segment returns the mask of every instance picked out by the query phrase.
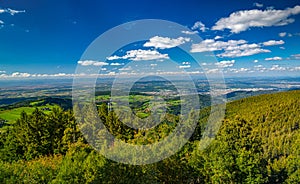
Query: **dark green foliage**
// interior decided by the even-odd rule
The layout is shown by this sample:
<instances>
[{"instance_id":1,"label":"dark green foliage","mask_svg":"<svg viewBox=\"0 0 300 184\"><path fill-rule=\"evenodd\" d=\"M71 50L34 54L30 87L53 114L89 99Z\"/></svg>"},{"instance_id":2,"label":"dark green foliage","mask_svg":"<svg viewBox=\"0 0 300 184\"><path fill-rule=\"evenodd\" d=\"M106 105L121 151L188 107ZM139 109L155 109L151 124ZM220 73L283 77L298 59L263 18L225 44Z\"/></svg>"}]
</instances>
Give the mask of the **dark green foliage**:
<instances>
[{"instance_id":1,"label":"dark green foliage","mask_svg":"<svg viewBox=\"0 0 300 184\"><path fill-rule=\"evenodd\" d=\"M161 123L153 128L144 130L135 130L121 122L114 111L109 111L107 106L104 102L99 108L88 106L80 107L76 106L84 116L76 120L80 123L76 124L73 113L60 108L52 109L48 115L37 109L31 114L22 113L20 118L11 126L7 127L6 131L0 132L0 183L254 183L300 183L300 90L281 93L252 97L232 102L227 104L225 119L217 135L210 145L204 150L200 150L200 142L211 108L202 109L199 114L199 122L189 142L176 154L162 161L148 165L136 166L117 163L107 159L96 152L85 140L79 130L79 125L84 132L89 132L89 136L101 136L101 129L105 128L117 138L132 144L150 144L162 140L172 132L179 122L179 116L172 114L168 114L164 117L160 117ZM127 122L137 123L137 119L130 117L124 117ZM94 122L97 118L102 121L105 127ZM106 144L111 147L112 143L100 142L96 144ZM195 115L196 111L191 111L190 119ZM84 120L88 123L79 124Z\"/></svg>"},{"instance_id":2,"label":"dark green foliage","mask_svg":"<svg viewBox=\"0 0 300 184\"><path fill-rule=\"evenodd\" d=\"M34 112L29 115L24 112L21 113L21 117L17 120L13 126L3 133L0 134L2 138L1 141L2 147L0 154L2 160L10 161L14 160L23 159L30 160L37 157L45 155L51 155L55 153L64 153L67 149L68 145L77 141L80 136L79 131L76 127L74 117L70 111L64 111L60 108L54 108L51 113L47 115L43 113L43 112L36 108Z\"/></svg>"}]
</instances>

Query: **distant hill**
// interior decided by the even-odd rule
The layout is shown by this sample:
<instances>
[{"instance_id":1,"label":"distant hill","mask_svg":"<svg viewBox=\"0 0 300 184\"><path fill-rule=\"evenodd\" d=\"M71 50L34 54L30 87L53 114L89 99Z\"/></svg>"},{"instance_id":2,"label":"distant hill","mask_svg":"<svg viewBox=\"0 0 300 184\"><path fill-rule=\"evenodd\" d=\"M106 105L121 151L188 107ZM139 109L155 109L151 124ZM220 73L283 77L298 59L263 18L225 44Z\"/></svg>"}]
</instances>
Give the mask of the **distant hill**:
<instances>
[{"instance_id":1,"label":"distant hill","mask_svg":"<svg viewBox=\"0 0 300 184\"><path fill-rule=\"evenodd\" d=\"M205 182L214 183L300 183L300 90L296 91L280 92L272 94L267 94L250 97L234 101L227 104L225 118L216 138L208 148L201 153L198 152L195 157L199 160L203 159L207 161L203 163L196 162L206 168L206 170L200 169L198 170L204 173L209 170L209 174L204 174L204 178L211 178Z\"/></svg>"},{"instance_id":2,"label":"distant hill","mask_svg":"<svg viewBox=\"0 0 300 184\"><path fill-rule=\"evenodd\" d=\"M33 97L31 98L14 99L8 99L7 101L15 102L9 105L3 106L2 105L1 109L5 110L17 108L22 107L35 107L47 105L58 105L63 108L63 109L68 110L72 108L72 99L70 98L49 97L48 97Z\"/></svg>"}]
</instances>

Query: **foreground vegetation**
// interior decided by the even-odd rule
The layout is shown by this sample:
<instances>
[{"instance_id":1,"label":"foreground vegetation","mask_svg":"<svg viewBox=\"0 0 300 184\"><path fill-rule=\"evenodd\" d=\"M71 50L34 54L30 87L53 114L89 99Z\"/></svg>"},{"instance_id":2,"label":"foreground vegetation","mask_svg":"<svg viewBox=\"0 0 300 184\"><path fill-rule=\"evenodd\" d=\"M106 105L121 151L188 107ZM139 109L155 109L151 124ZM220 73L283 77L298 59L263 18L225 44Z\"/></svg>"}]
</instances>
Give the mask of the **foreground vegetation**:
<instances>
[{"instance_id":1,"label":"foreground vegetation","mask_svg":"<svg viewBox=\"0 0 300 184\"><path fill-rule=\"evenodd\" d=\"M15 123L0 134L0 183L300 183L300 90L281 93L257 96L232 102L227 104L226 115L221 128L214 141L204 150L199 150L199 141L209 113L209 108L201 110L198 126L190 140L179 152L169 158L153 164L138 166L120 164L105 158L92 149L87 143L76 125L73 113L59 108L54 108L47 114L37 108L31 113L22 112L20 117ZM149 144L160 140L167 136L175 127L179 119L177 115L168 114L163 120L161 124L150 130L136 131L119 122L113 111L109 111L104 102L98 109L100 117L104 122L108 130L118 138L134 144ZM83 107L86 114L90 109Z\"/></svg>"}]
</instances>

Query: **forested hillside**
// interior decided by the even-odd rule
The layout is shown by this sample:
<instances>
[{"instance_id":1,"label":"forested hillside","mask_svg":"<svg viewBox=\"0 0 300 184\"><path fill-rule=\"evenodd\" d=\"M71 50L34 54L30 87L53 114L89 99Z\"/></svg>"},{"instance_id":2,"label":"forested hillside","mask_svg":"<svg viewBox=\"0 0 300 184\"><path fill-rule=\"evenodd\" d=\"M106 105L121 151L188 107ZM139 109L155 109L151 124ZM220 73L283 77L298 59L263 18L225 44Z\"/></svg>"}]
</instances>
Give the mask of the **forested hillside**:
<instances>
[{"instance_id":1,"label":"forested hillside","mask_svg":"<svg viewBox=\"0 0 300 184\"><path fill-rule=\"evenodd\" d=\"M201 110L198 126L190 140L179 152L169 158L153 164L138 166L121 164L107 159L99 154L90 147L80 132L72 111L66 111L61 108L54 108L47 114L38 109L30 114L23 112L18 120L0 133L0 183L292 183L300 183L300 91L286 92L256 96L228 103L226 109L226 116L217 136L205 150L200 150L199 142L210 108ZM162 123L154 128L149 130L138 131L130 128L120 122L113 111L109 111L105 103L98 108L99 115L109 131L121 140L135 144L150 144L166 137L175 127L179 119L177 115L168 114L162 119ZM86 114L90 109L83 106L82 111Z\"/></svg>"}]
</instances>

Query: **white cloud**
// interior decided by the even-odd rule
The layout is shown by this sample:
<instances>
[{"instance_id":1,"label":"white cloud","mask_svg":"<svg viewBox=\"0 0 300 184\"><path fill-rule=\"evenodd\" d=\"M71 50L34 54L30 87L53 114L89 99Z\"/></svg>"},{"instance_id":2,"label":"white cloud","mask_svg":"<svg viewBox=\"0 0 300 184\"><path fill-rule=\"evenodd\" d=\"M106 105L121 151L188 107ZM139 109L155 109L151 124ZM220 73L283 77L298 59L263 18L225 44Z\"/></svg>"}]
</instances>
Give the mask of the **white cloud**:
<instances>
[{"instance_id":1,"label":"white cloud","mask_svg":"<svg viewBox=\"0 0 300 184\"><path fill-rule=\"evenodd\" d=\"M220 71L220 70L216 68L214 69L210 69L205 72L205 73L209 74L214 73L219 73Z\"/></svg>"},{"instance_id":2,"label":"white cloud","mask_svg":"<svg viewBox=\"0 0 300 184\"><path fill-rule=\"evenodd\" d=\"M189 35L191 35L199 33L198 31L180 31L183 33Z\"/></svg>"},{"instance_id":3,"label":"white cloud","mask_svg":"<svg viewBox=\"0 0 300 184\"><path fill-rule=\"evenodd\" d=\"M202 62L204 63L200 63L200 65L204 66L208 66L212 64L210 63Z\"/></svg>"},{"instance_id":4,"label":"white cloud","mask_svg":"<svg viewBox=\"0 0 300 184\"><path fill-rule=\"evenodd\" d=\"M235 61L236 60L230 60L226 61L221 61L217 63L215 63L216 66L224 68L231 67L234 65Z\"/></svg>"},{"instance_id":5,"label":"white cloud","mask_svg":"<svg viewBox=\"0 0 300 184\"><path fill-rule=\"evenodd\" d=\"M113 56L108 57L105 59L110 60L124 59L128 59L124 57L126 56L121 57L116 55L115 55Z\"/></svg>"},{"instance_id":6,"label":"white cloud","mask_svg":"<svg viewBox=\"0 0 300 184\"><path fill-rule=\"evenodd\" d=\"M269 58L265 58L266 61L277 61L282 60L282 58L277 56L275 57Z\"/></svg>"},{"instance_id":7,"label":"white cloud","mask_svg":"<svg viewBox=\"0 0 300 184\"><path fill-rule=\"evenodd\" d=\"M270 10L274 10L275 9L274 6L269 6L265 9Z\"/></svg>"},{"instance_id":8,"label":"white cloud","mask_svg":"<svg viewBox=\"0 0 300 184\"><path fill-rule=\"evenodd\" d=\"M253 67L255 68L263 68L263 65L257 65L255 66Z\"/></svg>"},{"instance_id":9,"label":"white cloud","mask_svg":"<svg viewBox=\"0 0 300 184\"><path fill-rule=\"evenodd\" d=\"M0 73L6 73L6 71L2 70L0 70Z\"/></svg>"},{"instance_id":10,"label":"white cloud","mask_svg":"<svg viewBox=\"0 0 300 184\"><path fill-rule=\"evenodd\" d=\"M180 69L184 69L189 68L192 66L190 65L183 65L179 66Z\"/></svg>"},{"instance_id":11,"label":"white cloud","mask_svg":"<svg viewBox=\"0 0 300 184\"><path fill-rule=\"evenodd\" d=\"M82 61L78 61L78 65L79 64L83 66L103 66L108 65L108 63L100 61L86 60Z\"/></svg>"},{"instance_id":12,"label":"white cloud","mask_svg":"<svg viewBox=\"0 0 300 184\"><path fill-rule=\"evenodd\" d=\"M254 71L248 68L229 68L225 70L222 72L227 73L233 73L237 74L242 73L251 73Z\"/></svg>"},{"instance_id":13,"label":"white cloud","mask_svg":"<svg viewBox=\"0 0 300 184\"><path fill-rule=\"evenodd\" d=\"M243 50L254 49L261 47L257 44L253 43L254 44L244 44L230 45L224 49L227 51Z\"/></svg>"},{"instance_id":14,"label":"white cloud","mask_svg":"<svg viewBox=\"0 0 300 184\"><path fill-rule=\"evenodd\" d=\"M268 46L281 45L285 43L283 40L275 41L277 40L270 40L268 41L263 43L264 46Z\"/></svg>"},{"instance_id":15,"label":"white cloud","mask_svg":"<svg viewBox=\"0 0 300 184\"><path fill-rule=\"evenodd\" d=\"M65 73L57 73L59 74L54 74L51 76L56 77L65 77L69 75Z\"/></svg>"},{"instance_id":16,"label":"white cloud","mask_svg":"<svg viewBox=\"0 0 300 184\"><path fill-rule=\"evenodd\" d=\"M27 73L25 73L15 72L11 74L11 77L20 78L26 78L31 76L31 74Z\"/></svg>"},{"instance_id":17,"label":"white cloud","mask_svg":"<svg viewBox=\"0 0 300 184\"><path fill-rule=\"evenodd\" d=\"M300 13L300 6L296 6L292 8L288 8L284 10L276 10L272 9L262 10L252 9L254 10L248 10L238 11L233 13L228 17L219 19L212 28L212 30L221 30L228 29L233 33L239 33L243 31L245 31L252 27L261 27L282 26L287 25L296 21L292 18L289 17Z\"/></svg>"},{"instance_id":18,"label":"white cloud","mask_svg":"<svg viewBox=\"0 0 300 184\"><path fill-rule=\"evenodd\" d=\"M215 36L214 40L222 39L224 37L220 36Z\"/></svg>"},{"instance_id":19,"label":"white cloud","mask_svg":"<svg viewBox=\"0 0 300 184\"><path fill-rule=\"evenodd\" d=\"M180 38L174 39L168 37L164 37L156 36L151 38L149 38L151 39L142 46L147 47L152 47L162 49L164 49L176 47L190 41L190 38L178 37Z\"/></svg>"},{"instance_id":20,"label":"white cloud","mask_svg":"<svg viewBox=\"0 0 300 184\"><path fill-rule=\"evenodd\" d=\"M114 72L110 72L106 75L111 76L116 75L116 73Z\"/></svg>"},{"instance_id":21,"label":"white cloud","mask_svg":"<svg viewBox=\"0 0 300 184\"><path fill-rule=\"evenodd\" d=\"M300 54L295 54L293 55L290 56L295 59L300 60Z\"/></svg>"},{"instance_id":22,"label":"white cloud","mask_svg":"<svg viewBox=\"0 0 300 184\"><path fill-rule=\"evenodd\" d=\"M242 72L246 72L250 70L246 68L245 68L240 68L239 71Z\"/></svg>"},{"instance_id":23,"label":"white cloud","mask_svg":"<svg viewBox=\"0 0 300 184\"><path fill-rule=\"evenodd\" d=\"M202 30L200 31L204 32L209 28L206 28L205 24L204 24L200 21L196 21L198 22L195 22L191 29L194 30Z\"/></svg>"},{"instance_id":24,"label":"white cloud","mask_svg":"<svg viewBox=\"0 0 300 184\"><path fill-rule=\"evenodd\" d=\"M15 10L8 8L7 11L9 13L12 15L20 13L25 13L25 10Z\"/></svg>"},{"instance_id":25,"label":"white cloud","mask_svg":"<svg viewBox=\"0 0 300 184\"><path fill-rule=\"evenodd\" d=\"M183 65L190 65L192 63L188 62L182 62Z\"/></svg>"},{"instance_id":26,"label":"white cloud","mask_svg":"<svg viewBox=\"0 0 300 184\"><path fill-rule=\"evenodd\" d=\"M300 70L300 66L295 66L297 67L290 68L290 71L299 71Z\"/></svg>"},{"instance_id":27,"label":"white cloud","mask_svg":"<svg viewBox=\"0 0 300 184\"><path fill-rule=\"evenodd\" d=\"M269 69L266 68L262 65L258 65L254 66L254 69L259 72L265 72Z\"/></svg>"},{"instance_id":28,"label":"white cloud","mask_svg":"<svg viewBox=\"0 0 300 184\"><path fill-rule=\"evenodd\" d=\"M108 76L115 75L115 72L111 72L103 74L91 73L70 74L63 73L49 74L34 74L19 72L13 72L15 73L7 74L0 74L0 79L14 79L31 78L67 78L80 77L84 77L88 78L91 77Z\"/></svg>"},{"instance_id":29,"label":"white cloud","mask_svg":"<svg viewBox=\"0 0 300 184\"><path fill-rule=\"evenodd\" d=\"M185 73L192 75L199 74L204 74L204 72L200 71L189 71Z\"/></svg>"},{"instance_id":30,"label":"white cloud","mask_svg":"<svg viewBox=\"0 0 300 184\"><path fill-rule=\"evenodd\" d=\"M158 65L154 63L153 63L149 65L152 67L154 67Z\"/></svg>"},{"instance_id":31,"label":"white cloud","mask_svg":"<svg viewBox=\"0 0 300 184\"><path fill-rule=\"evenodd\" d=\"M110 63L111 66L119 66L124 65L124 63Z\"/></svg>"},{"instance_id":32,"label":"white cloud","mask_svg":"<svg viewBox=\"0 0 300 184\"><path fill-rule=\"evenodd\" d=\"M273 71L284 71L288 69L286 67L282 67L278 65L274 65L268 70Z\"/></svg>"},{"instance_id":33,"label":"white cloud","mask_svg":"<svg viewBox=\"0 0 300 184\"><path fill-rule=\"evenodd\" d=\"M217 55L217 56L222 57L228 57L232 58L237 57L249 56L261 53L266 53L271 52L270 50L258 48L256 48L252 49L238 50L226 51L223 53Z\"/></svg>"},{"instance_id":34,"label":"white cloud","mask_svg":"<svg viewBox=\"0 0 300 184\"><path fill-rule=\"evenodd\" d=\"M168 54L162 54L155 50L147 50L137 49L139 50L134 50L128 51L127 50L126 55L122 56L111 56L106 59L110 60L123 59L128 59L134 61L154 60L170 59L169 58Z\"/></svg>"},{"instance_id":35,"label":"white cloud","mask_svg":"<svg viewBox=\"0 0 300 184\"><path fill-rule=\"evenodd\" d=\"M20 13L25 13L25 10L15 10L8 8L6 9L0 9L0 14L3 13L8 13L12 15L14 15Z\"/></svg>"},{"instance_id":36,"label":"white cloud","mask_svg":"<svg viewBox=\"0 0 300 184\"><path fill-rule=\"evenodd\" d=\"M255 63L256 63L259 61L257 60L252 61Z\"/></svg>"},{"instance_id":37,"label":"white cloud","mask_svg":"<svg viewBox=\"0 0 300 184\"><path fill-rule=\"evenodd\" d=\"M270 50L264 49L261 48L260 44L254 44L256 43L249 44L244 40L228 40L227 42L223 41L217 41L213 39L208 39L203 41L198 44L192 44L191 51L192 52L199 52L220 51L224 51L224 52L217 55L217 56L222 57L230 57L230 58L246 56L255 55L255 54L271 52Z\"/></svg>"},{"instance_id":38,"label":"white cloud","mask_svg":"<svg viewBox=\"0 0 300 184\"><path fill-rule=\"evenodd\" d=\"M4 24L5 23L1 20L0 19L0 24Z\"/></svg>"},{"instance_id":39,"label":"white cloud","mask_svg":"<svg viewBox=\"0 0 300 184\"><path fill-rule=\"evenodd\" d=\"M278 34L280 37L284 37L288 34L286 32L282 32Z\"/></svg>"},{"instance_id":40,"label":"white cloud","mask_svg":"<svg viewBox=\"0 0 300 184\"><path fill-rule=\"evenodd\" d=\"M258 2L254 3L253 2L253 6L255 6L259 8L262 8L264 5L261 3L256 3Z\"/></svg>"},{"instance_id":41,"label":"white cloud","mask_svg":"<svg viewBox=\"0 0 300 184\"><path fill-rule=\"evenodd\" d=\"M226 42L222 41L216 41L213 39L207 39L205 40L204 40L198 44L192 44L191 52L203 52L216 51L226 49L228 47L232 46L236 46L238 45L248 43L244 40L230 40Z\"/></svg>"}]
</instances>

